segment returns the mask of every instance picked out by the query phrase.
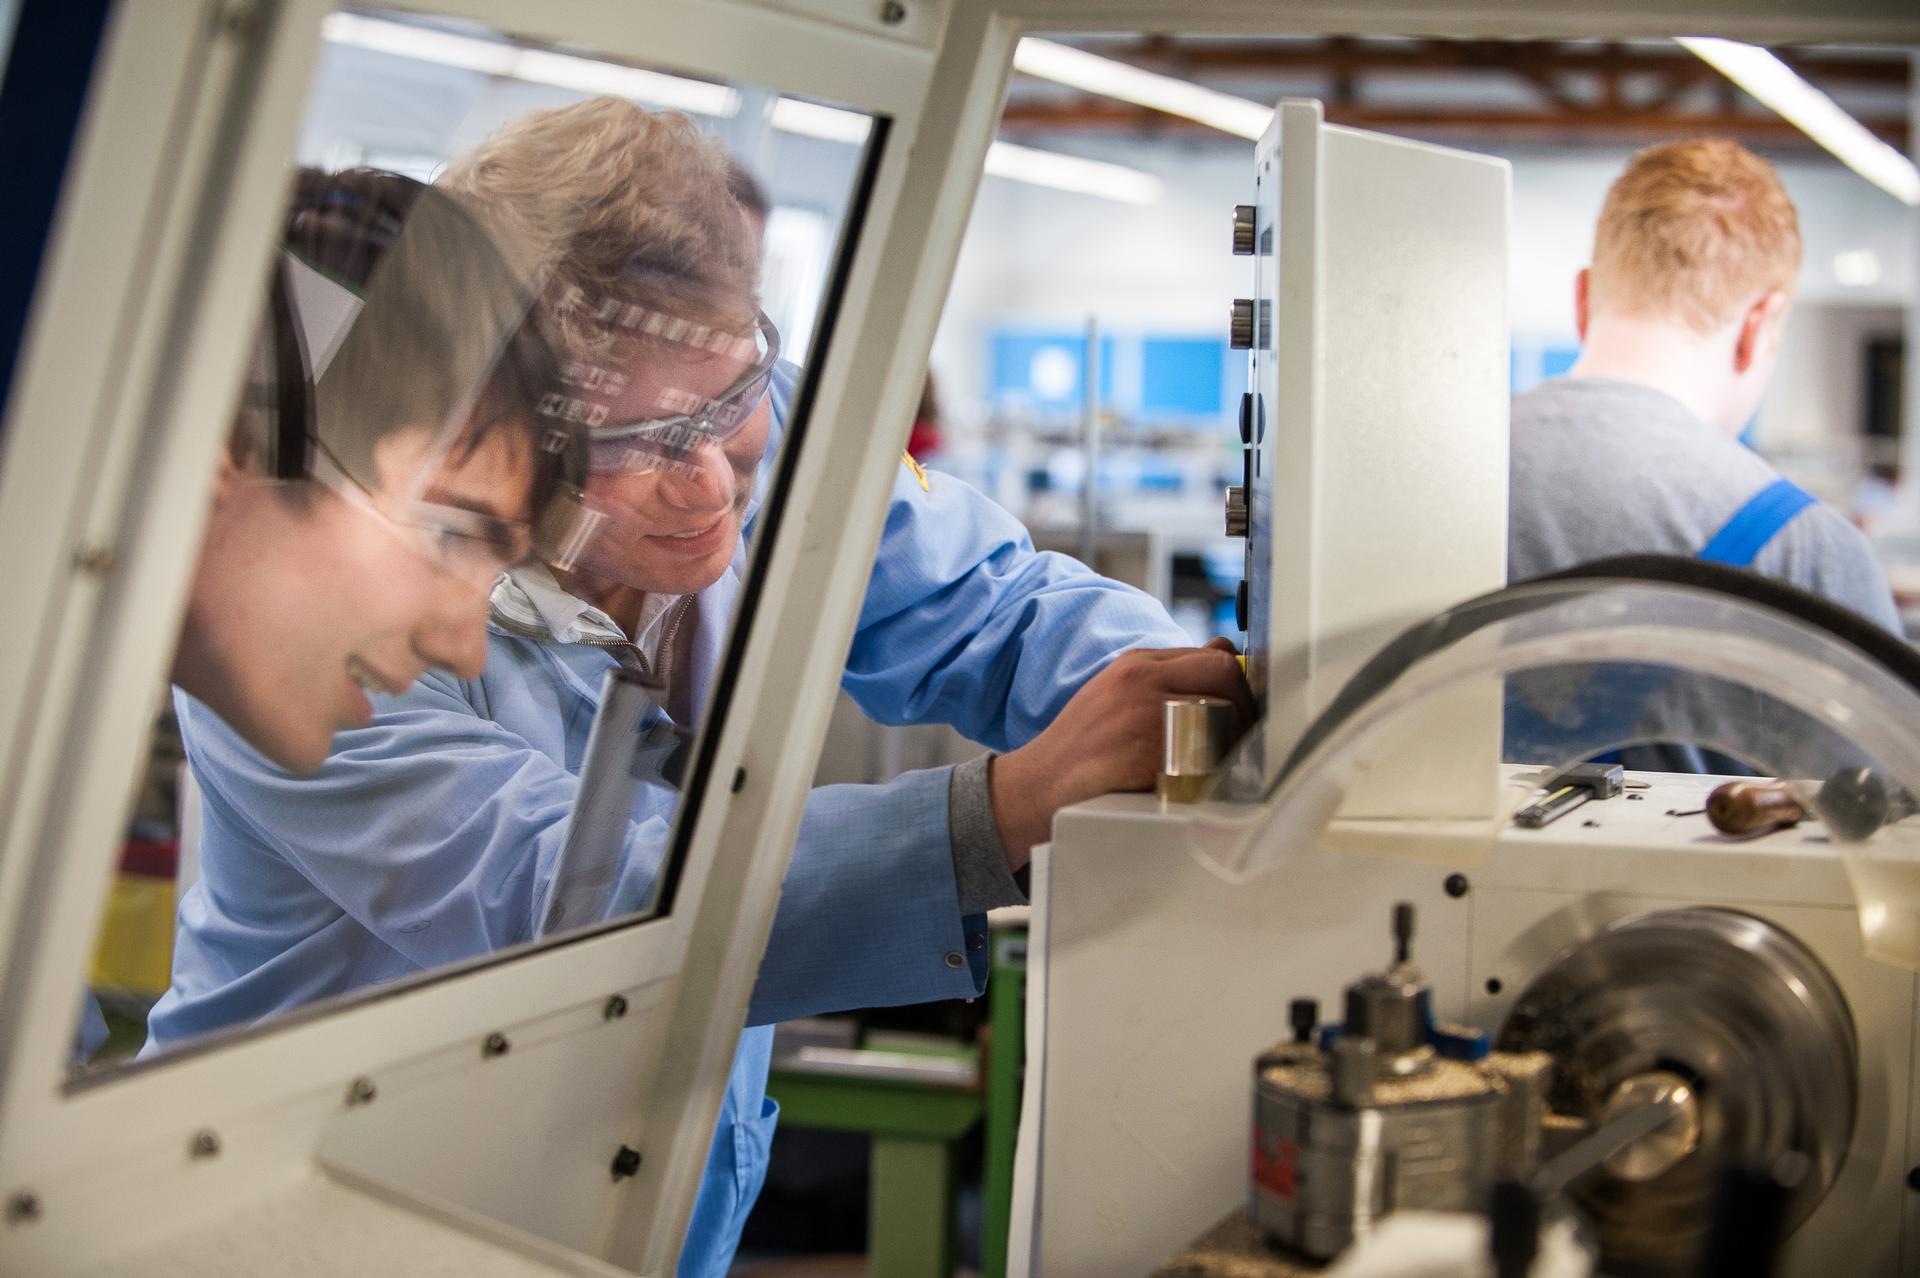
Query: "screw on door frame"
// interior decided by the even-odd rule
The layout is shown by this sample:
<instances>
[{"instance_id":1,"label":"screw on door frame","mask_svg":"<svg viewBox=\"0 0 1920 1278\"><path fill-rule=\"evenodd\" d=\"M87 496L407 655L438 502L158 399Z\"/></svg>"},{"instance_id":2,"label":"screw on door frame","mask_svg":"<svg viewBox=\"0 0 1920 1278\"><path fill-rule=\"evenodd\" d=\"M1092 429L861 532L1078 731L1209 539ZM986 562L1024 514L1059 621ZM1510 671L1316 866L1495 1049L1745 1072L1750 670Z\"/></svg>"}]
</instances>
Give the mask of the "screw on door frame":
<instances>
[{"instance_id":1,"label":"screw on door frame","mask_svg":"<svg viewBox=\"0 0 1920 1278\"><path fill-rule=\"evenodd\" d=\"M12 1195L7 1202L6 1215L8 1223L13 1224L31 1223L38 1220L42 1213L41 1203L37 1195L30 1190L21 1190Z\"/></svg>"},{"instance_id":2,"label":"screw on door frame","mask_svg":"<svg viewBox=\"0 0 1920 1278\"><path fill-rule=\"evenodd\" d=\"M377 1087L369 1077L362 1076L353 1080L347 1091L346 1101L349 1106L361 1105L370 1103L377 1097Z\"/></svg>"},{"instance_id":3,"label":"screw on door frame","mask_svg":"<svg viewBox=\"0 0 1920 1278\"><path fill-rule=\"evenodd\" d=\"M610 1021L619 1019L625 1016L629 1009L628 1001L623 995L615 994L608 998L603 1008L603 1019Z\"/></svg>"},{"instance_id":4,"label":"screw on door frame","mask_svg":"<svg viewBox=\"0 0 1920 1278\"><path fill-rule=\"evenodd\" d=\"M203 1129L194 1135L190 1144L190 1155L195 1158L210 1158L218 1155L223 1147L217 1133L210 1129Z\"/></svg>"},{"instance_id":5,"label":"screw on door frame","mask_svg":"<svg viewBox=\"0 0 1920 1278\"><path fill-rule=\"evenodd\" d=\"M505 1055L510 1049L511 1043L502 1032L494 1032L489 1034L483 1044L482 1053L484 1058L490 1059Z\"/></svg>"},{"instance_id":6,"label":"screw on door frame","mask_svg":"<svg viewBox=\"0 0 1920 1278\"><path fill-rule=\"evenodd\" d=\"M631 1177L636 1174L642 1162L642 1157L640 1152L622 1143L613 1159L611 1167L612 1178L616 1181Z\"/></svg>"}]
</instances>

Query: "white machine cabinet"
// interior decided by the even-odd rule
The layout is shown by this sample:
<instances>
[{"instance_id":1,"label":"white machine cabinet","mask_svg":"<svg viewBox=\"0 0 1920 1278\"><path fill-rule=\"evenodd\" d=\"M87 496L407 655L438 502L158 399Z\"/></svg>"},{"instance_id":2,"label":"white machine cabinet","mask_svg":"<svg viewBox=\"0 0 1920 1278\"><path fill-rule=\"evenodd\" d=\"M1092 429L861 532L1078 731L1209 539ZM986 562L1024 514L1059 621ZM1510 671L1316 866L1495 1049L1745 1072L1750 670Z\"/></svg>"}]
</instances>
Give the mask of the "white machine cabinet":
<instances>
[{"instance_id":1,"label":"white machine cabinet","mask_svg":"<svg viewBox=\"0 0 1920 1278\"><path fill-rule=\"evenodd\" d=\"M806 382L807 438L780 471L785 512L754 552L762 585L733 645L728 692L682 816L679 888L666 915L499 955L93 1077L70 1076L75 1006L153 706L177 624L329 6L320 0L122 0L111 4L38 275L0 440L0 583L11 624L0 670L0 1265L5 1274L669 1274L674 1268L938 318L1019 40L1024 33L1188 30L1559 37L1712 34L1759 40L1842 38L1920 43L1920 17L1905 0L1846 0L1801 14L1751 0L1459 5L1218 0L1178 6L1099 0L578 0L397 0L378 16L458 42L483 27L522 49L668 69L700 85L747 83L823 130L866 116L854 211L835 249ZM1041 1023L1038 1273L1137 1273L1233 1198L1246 1057L1296 987L1326 992L1376 937L1373 902L1406 895L1429 906L1424 953L1448 1010L1489 1017L1498 1007L1471 989L1532 944L1508 897L1553 921L1604 880L1571 846L1515 869L1496 853L1465 900L1442 899L1439 872L1374 861L1320 867L1311 893L1272 877L1231 889L1188 857L1178 821L1137 800L1069 812L1038 878L1049 1014ZM1321 126L1307 106L1286 113L1326 176L1313 239L1292 241L1280 208L1278 321L1313 344L1277 347L1260 559L1268 698L1297 732L1390 625L1499 582L1504 171L1498 164ZM1910 1117L1895 1089L1913 1047L1911 984L1834 958L1863 1026L1888 1168ZM1461 819L1483 816L1499 787L1450 758L1412 789L1376 791L1376 819L1454 798ZM1829 873L1785 857L1796 926L1839 944L1840 893ZM1467 736L1491 749L1498 714L1485 689L1463 689ZM1713 900L1759 900L1745 882L1718 886ZM1165 1089L1135 1098L1115 1073ZM1847 1171L1879 1196L1881 1170Z\"/></svg>"}]
</instances>

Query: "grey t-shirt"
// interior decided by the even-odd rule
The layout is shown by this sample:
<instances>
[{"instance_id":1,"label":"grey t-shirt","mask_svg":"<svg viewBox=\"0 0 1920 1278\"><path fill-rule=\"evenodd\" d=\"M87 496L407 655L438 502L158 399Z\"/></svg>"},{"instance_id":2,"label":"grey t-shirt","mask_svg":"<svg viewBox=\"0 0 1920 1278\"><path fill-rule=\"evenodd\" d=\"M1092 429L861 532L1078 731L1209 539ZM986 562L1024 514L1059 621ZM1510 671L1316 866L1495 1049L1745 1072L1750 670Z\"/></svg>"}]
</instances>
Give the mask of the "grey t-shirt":
<instances>
[{"instance_id":1,"label":"grey t-shirt","mask_svg":"<svg viewBox=\"0 0 1920 1278\"><path fill-rule=\"evenodd\" d=\"M1645 553L1696 555L1745 503L1781 476L1767 462L1663 392L1638 384L1605 378L1557 378L1513 398L1511 417L1509 580L1519 580L1614 555ZM1752 565L1755 571L1824 596L1899 634L1900 622L1885 575L1865 537L1834 509L1819 503L1802 510L1765 545Z\"/></svg>"},{"instance_id":2,"label":"grey t-shirt","mask_svg":"<svg viewBox=\"0 0 1920 1278\"><path fill-rule=\"evenodd\" d=\"M1780 477L1765 461L1661 391L1635 383L1603 378L1558 378L1515 397L1511 413L1509 580L1520 580L1615 555L1648 553L1695 556L1742 506ZM1833 509L1818 503L1801 510L1761 549L1752 569L1829 598L1899 635L1901 625L1884 573L1864 536ZM1632 747L1621 756L1628 766L1651 770L1699 772L1741 771L1732 761L1685 746ZM1742 717L1680 708L1689 703L1718 706L1733 700L1724 686L1711 693L1683 682L1666 684L1664 713L1702 724Z\"/></svg>"}]
</instances>

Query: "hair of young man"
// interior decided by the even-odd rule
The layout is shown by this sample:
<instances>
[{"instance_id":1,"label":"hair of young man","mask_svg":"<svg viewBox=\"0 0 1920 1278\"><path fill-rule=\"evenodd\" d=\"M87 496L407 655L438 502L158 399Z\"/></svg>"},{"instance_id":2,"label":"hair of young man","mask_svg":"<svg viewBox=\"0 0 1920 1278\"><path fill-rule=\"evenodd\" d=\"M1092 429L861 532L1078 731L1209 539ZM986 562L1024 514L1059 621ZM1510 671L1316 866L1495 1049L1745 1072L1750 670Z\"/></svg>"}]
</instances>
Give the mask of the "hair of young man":
<instances>
[{"instance_id":1,"label":"hair of young man","mask_svg":"<svg viewBox=\"0 0 1920 1278\"><path fill-rule=\"evenodd\" d=\"M287 224L286 247L306 263L357 293L364 303L316 388L317 438L350 475L373 479L373 449L389 434L413 427L438 432L460 413L451 461L463 460L495 438L532 463L534 508L544 503L560 478L560 453L540 445L548 426L538 414L541 397L554 384L557 368L552 347L541 332L529 275L514 266L495 231L447 194L398 175L361 169L333 175L302 169Z\"/></svg>"},{"instance_id":2,"label":"hair of young man","mask_svg":"<svg viewBox=\"0 0 1920 1278\"><path fill-rule=\"evenodd\" d=\"M1772 165L1731 140L1704 138L1657 145L1637 153L1609 190L1596 229L1589 288L1591 313L1676 322L1704 335L1734 320L1748 304L1773 291L1793 295L1803 251L1795 208Z\"/></svg>"},{"instance_id":3,"label":"hair of young man","mask_svg":"<svg viewBox=\"0 0 1920 1278\"><path fill-rule=\"evenodd\" d=\"M758 272L758 243L731 190L732 160L723 146L680 113L647 111L623 99L601 96L563 107L524 113L449 167L438 183L472 202L529 248L544 270L550 320L569 358L601 361L620 340L696 346L688 330L719 345L724 337L744 338L753 332ZM655 314L681 322L665 337L645 320Z\"/></svg>"}]
</instances>

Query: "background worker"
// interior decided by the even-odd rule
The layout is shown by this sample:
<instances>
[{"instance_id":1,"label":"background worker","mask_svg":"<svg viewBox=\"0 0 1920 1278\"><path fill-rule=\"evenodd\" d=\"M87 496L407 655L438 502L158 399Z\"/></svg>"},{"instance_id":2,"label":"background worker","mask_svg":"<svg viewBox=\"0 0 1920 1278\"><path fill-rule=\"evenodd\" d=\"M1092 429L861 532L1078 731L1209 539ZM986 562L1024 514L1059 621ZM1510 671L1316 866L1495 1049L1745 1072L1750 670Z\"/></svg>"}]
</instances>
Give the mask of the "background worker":
<instances>
[{"instance_id":1,"label":"background worker","mask_svg":"<svg viewBox=\"0 0 1920 1278\"><path fill-rule=\"evenodd\" d=\"M554 318L569 360L559 412L596 423L586 500L601 524L567 559L517 569L495 588L488 671L479 680L430 675L381 705L370 728L344 735L315 783L284 776L204 717L182 723L206 793L202 913L184 917L173 988L151 1021L157 1044L530 939L579 785L577 771L605 673L624 665L655 681L661 714L683 732L700 728L721 670L770 458L787 428L798 371L778 360L779 336L757 305L756 235L729 195L727 155L684 118L599 99L521 118L450 169L445 181L543 249ZM1001 754L872 786L828 786L810 795L682 1256L681 1274L724 1274L764 1176L776 1110L765 1094L773 1021L840 1009L977 996L985 982L985 909L1022 899L1014 880L1059 807L1109 790L1151 785L1162 699L1185 692L1251 702L1230 649L1170 649L1185 637L1153 599L1034 547L1017 521L956 480L900 469L842 683L869 715L884 722L945 722ZM618 864L606 867L609 915L650 902L679 800L663 775L643 789ZM238 921L222 903L237 890L251 915Z\"/></svg>"},{"instance_id":2,"label":"background worker","mask_svg":"<svg viewBox=\"0 0 1920 1278\"><path fill-rule=\"evenodd\" d=\"M1660 145L1638 153L1609 190L1595 233L1592 264L1576 276L1574 303L1582 350L1570 372L1516 396L1512 406L1510 577L1519 580L1610 555L1647 552L1699 555L1782 579L1846 606L1898 633L1899 625L1885 577L1868 543L1839 513L1794 488L1766 461L1738 441L1772 378L1802 259L1795 209L1772 166L1731 140L1701 139Z\"/></svg>"},{"instance_id":3,"label":"background worker","mask_svg":"<svg viewBox=\"0 0 1920 1278\"><path fill-rule=\"evenodd\" d=\"M1570 372L1513 398L1508 576L1517 581L1618 554L1659 553L1697 557L1775 577L1841 604L1896 634L1901 628L1885 575L1868 542L1841 514L1811 497L1738 440L1768 386L1792 303L1802 250L1795 209L1772 166L1731 140L1701 139L1657 145L1637 154L1607 194L1595 233L1592 264L1577 275L1573 299L1582 352ZM1676 771L1728 770L1728 765L1687 748L1651 747L1627 752L1629 766Z\"/></svg>"}]
</instances>

